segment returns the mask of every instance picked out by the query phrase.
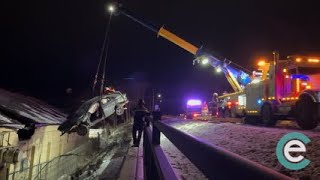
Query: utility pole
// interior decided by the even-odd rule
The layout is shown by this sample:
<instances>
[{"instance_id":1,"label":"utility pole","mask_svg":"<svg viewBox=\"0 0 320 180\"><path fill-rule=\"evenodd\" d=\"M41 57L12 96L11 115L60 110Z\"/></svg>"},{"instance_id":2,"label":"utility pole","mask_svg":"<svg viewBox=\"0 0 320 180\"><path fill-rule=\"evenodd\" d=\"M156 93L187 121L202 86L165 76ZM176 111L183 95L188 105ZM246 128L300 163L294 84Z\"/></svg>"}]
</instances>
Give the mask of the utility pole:
<instances>
[{"instance_id":1,"label":"utility pole","mask_svg":"<svg viewBox=\"0 0 320 180\"><path fill-rule=\"evenodd\" d=\"M155 105L154 102L155 104L154 100L155 102L154 95L154 89L152 89L152 105L151 109L153 112L154 106Z\"/></svg>"}]
</instances>

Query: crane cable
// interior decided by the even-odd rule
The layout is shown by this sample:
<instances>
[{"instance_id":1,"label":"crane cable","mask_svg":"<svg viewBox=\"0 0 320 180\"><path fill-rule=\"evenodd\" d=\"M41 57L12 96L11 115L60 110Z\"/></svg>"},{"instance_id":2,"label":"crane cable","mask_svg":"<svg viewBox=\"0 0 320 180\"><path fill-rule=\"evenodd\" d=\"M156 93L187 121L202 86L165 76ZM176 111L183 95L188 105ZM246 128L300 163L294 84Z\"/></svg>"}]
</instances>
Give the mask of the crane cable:
<instances>
[{"instance_id":1,"label":"crane cable","mask_svg":"<svg viewBox=\"0 0 320 180\"><path fill-rule=\"evenodd\" d=\"M97 67L97 71L96 72L95 77L92 88L92 95L94 98L95 94L95 88L98 81L99 72L100 72L101 63L104 56L103 69L101 81L100 94L100 98L102 97L103 89L105 78L105 72L107 57L108 56L109 42L110 41L109 34L111 24L112 12L110 15L109 21L106 28L105 35L102 47L101 48L101 52L99 58L99 62Z\"/></svg>"},{"instance_id":2,"label":"crane cable","mask_svg":"<svg viewBox=\"0 0 320 180\"><path fill-rule=\"evenodd\" d=\"M100 91L100 100L102 97L103 91L103 87L105 82L105 78L106 64L108 56L108 53L110 41L110 35L109 35L111 23L112 15L112 13L110 13L110 16L107 29L106 31L107 41L105 51L105 58L103 64L103 69L101 82Z\"/></svg>"}]
</instances>

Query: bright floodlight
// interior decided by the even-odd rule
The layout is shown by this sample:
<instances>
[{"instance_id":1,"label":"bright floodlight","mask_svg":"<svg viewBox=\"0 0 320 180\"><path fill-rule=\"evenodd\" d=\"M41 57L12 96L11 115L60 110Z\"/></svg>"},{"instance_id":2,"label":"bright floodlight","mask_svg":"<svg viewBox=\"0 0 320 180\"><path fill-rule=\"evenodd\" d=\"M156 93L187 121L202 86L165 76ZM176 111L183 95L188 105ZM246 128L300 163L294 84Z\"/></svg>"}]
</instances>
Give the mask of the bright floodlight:
<instances>
[{"instance_id":1,"label":"bright floodlight","mask_svg":"<svg viewBox=\"0 0 320 180\"><path fill-rule=\"evenodd\" d=\"M202 104L201 100L195 99L191 99L187 101L187 105L192 106L198 106Z\"/></svg>"},{"instance_id":2,"label":"bright floodlight","mask_svg":"<svg viewBox=\"0 0 320 180\"><path fill-rule=\"evenodd\" d=\"M203 66L204 65L209 63L209 59L208 58L204 58L202 61Z\"/></svg>"},{"instance_id":3,"label":"bright floodlight","mask_svg":"<svg viewBox=\"0 0 320 180\"><path fill-rule=\"evenodd\" d=\"M158 94L158 98L161 98L161 94Z\"/></svg>"},{"instance_id":4,"label":"bright floodlight","mask_svg":"<svg viewBox=\"0 0 320 180\"><path fill-rule=\"evenodd\" d=\"M115 7L113 5L109 5L108 7L108 11L111 13L113 13L115 11Z\"/></svg>"},{"instance_id":5,"label":"bright floodlight","mask_svg":"<svg viewBox=\"0 0 320 180\"><path fill-rule=\"evenodd\" d=\"M267 63L263 60L260 60L258 63L258 66L263 66Z\"/></svg>"},{"instance_id":6,"label":"bright floodlight","mask_svg":"<svg viewBox=\"0 0 320 180\"><path fill-rule=\"evenodd\" d=\"M253 79L251 82L251 83L256 84L260 82L260 80L258 79Z\"/></svg>"},{"instance_id":7,"label":"bright floodlight","mask_svg":"<svg viewBox=\"0 0 320 180\"><path fill-rule=\"evenodd\" d=\"M221 67L217 67L216 70L217 73L220 73L222 71Z\"/></svg>"}]
</instances>

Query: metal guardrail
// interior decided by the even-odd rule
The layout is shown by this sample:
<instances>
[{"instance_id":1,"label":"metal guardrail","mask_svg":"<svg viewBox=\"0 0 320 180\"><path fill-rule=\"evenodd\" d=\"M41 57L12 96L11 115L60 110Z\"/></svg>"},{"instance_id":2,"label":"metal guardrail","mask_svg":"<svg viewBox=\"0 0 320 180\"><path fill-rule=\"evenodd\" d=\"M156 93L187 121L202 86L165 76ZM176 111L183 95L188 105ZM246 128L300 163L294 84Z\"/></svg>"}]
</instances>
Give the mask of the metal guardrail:
<instances>
[{"instance_id":1,"label":"metal guardrail","mask_svg":"<svg viewBox=\"0 0 320 180\"><path fill-rule=\"evenodd\" d=\"M201 139L185 133L170 126L160 121L161 117L160 112L154 112L153 116L154 118L151 126L145 127L144 136L144 155L145 179L178 179L178 178L171 166L160 146L160 132L164 134L202 173L209 179L279 179L283 180L291 178L280 173L274 170L261 165L215 145L213 145Z\"/></svg>"}]
</instances>

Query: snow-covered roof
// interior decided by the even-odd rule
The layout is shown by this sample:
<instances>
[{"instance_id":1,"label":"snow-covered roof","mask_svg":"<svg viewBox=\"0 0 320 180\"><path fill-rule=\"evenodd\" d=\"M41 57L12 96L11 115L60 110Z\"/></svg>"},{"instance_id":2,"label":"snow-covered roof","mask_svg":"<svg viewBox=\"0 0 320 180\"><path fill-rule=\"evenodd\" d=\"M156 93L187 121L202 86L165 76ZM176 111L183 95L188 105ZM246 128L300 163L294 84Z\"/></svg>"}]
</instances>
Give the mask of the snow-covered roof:
<instances>
[{"instance_id":1,"label":"snow-covered roof","mask_svg":"<svg viewBox=\"0 0 320 180\"><path fill-rule=\"evenodd\" d=\"M66 120L66 115L55 108L44 102L35 98L26 96L20 94L14 93L1 89L0 90L0 107L1 105L0 114L0 126L3 126L5 124L23 124L19 118L19 117L26 118L36 123L45 124L59 124Z\"/></svg>"}]
</instances>

